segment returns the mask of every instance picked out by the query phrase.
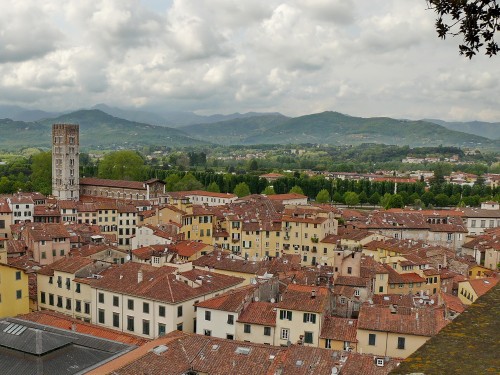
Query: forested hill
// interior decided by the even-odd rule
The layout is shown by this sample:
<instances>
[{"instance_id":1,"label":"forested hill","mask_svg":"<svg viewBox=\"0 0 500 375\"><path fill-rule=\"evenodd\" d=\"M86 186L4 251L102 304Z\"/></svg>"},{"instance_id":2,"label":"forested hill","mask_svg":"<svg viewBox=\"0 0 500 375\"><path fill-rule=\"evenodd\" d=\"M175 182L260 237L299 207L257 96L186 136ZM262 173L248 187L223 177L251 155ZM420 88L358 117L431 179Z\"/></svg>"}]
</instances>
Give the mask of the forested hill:
<instances>
[{"instance_id":1,"label":"forested hill","mask_svg":"<svg viewBox=\"0 0 500 375\"><path fill-rule=\"evenodd\" d=\"M440 125L441 125L449 129L463 132L478 135L492 139L500 140L500 122L493 123L487 122L476 121L466 122L449 122L435 119L425 120Z\"/></svg>"},{"instance_id":2,"label":"forested hill","mask_svg":"<svg viewBox=\"0 0 500 375\"><path fill-rule=\"evenodd\" d=\"M327 145L355 145L369 143L400 145L408 145L412 147L433 146L477 147L500 150L500 141L448 129L437 124L425 121L412 121L387 118L363 118L350 116L335 112L326 112L293 118L289 118L280 114L258 114L252 117L239 118L210 124L191 125L180 128L172 128L131 121L112 116L98 109L77 111L54 118L33 122L14 121L7 119L0 120L0 149L13 149L21 147L50 147L51 124L56 123L80 123L81 143L82 147L99 148L132 148L145 145L161 145L169 147L210 144L235 145L276 144L302 144L307 143Z\"/></svg>"},{"instance_id":3,"label":"forested hill","mask_svg":"<svg viewBox=\"0 0 500 375\"><path fill-rule=\"evenodd\" d=\"M51 127L53 123L75 123L80 125L80 144L84 147L94 147L113 148L121 146L126 148L141 145L148 145L159 144L167 146L186 146L202 144L207 144L206 141L191 138L185 133L177 129L134 122L111 116L99 110L80 110L54 118L35 122L14 121L7 119L0 120L0 149L11 149L30 146L47 147L51 146Z\"/></svg>"},{"instance_id":4,"label":"forested hill","mask_svg":"<svg viewBox=\"0 0 500 375\"><path fill-rule=\"evenodd\" d=\"M480 147L499 148L500 142L479 136L451 130L431 122L423 121L398 120L384 117L378 118L363 118L350 116L335 112L325 112L295 118L271 117L260 117L243 120L239 119L217 124L191 126L182 128L193 137L210 134L211 139L227 137L233 143L246 144L290 144L311 143L337 145L371 143L418 146L436 146L440 145L466 147Z\"/></svg>"}]
</instances>

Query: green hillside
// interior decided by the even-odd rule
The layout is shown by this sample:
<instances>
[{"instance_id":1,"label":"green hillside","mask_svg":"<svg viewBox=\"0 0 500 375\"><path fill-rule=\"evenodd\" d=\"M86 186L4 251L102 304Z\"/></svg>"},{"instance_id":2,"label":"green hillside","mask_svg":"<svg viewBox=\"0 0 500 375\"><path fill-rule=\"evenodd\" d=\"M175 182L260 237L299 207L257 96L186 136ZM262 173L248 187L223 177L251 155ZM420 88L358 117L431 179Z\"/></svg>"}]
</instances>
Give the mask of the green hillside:
<instances>
[{"instance_id":1,"label":"green hillside","mask_svg":"<svg viewBox=\"0 0 500 375\"><path fill-rule=\"evenodd\" d=\"M493 123L477 121L465 122L449 122L435 119L423 120L428 121L446 127L447 129L464 132L489 138L495 140L500 140L500 122Z\"/></svg>"},{"instance_id":2,"label":"green hillside","mask_svg":"<svg viewBox=\"0 0 500 375\"><path fill-rule=\"evenodd\" d=\"M208 124L201 124L185 126L180 129L194 138L201 139L211 142L226 145L243 144L248 137L257 136L286 122L289 118L280 114L271 114L245 118L240 118Z\"/></svg>"},{"instance_id":3,"label":"green hillside","mask_svg":"<svg viewBox=\"0 0 500 375\"><path fill-rule=\"evenodd\" d=\"M388 118L362 118L349 116L334 112L325 112L314 114L290 119L282 124L255 136L251 136L244 140L243 144L258 144L262 143L271 144L277 143L282 144L295 143L315 143L336 145L347 144L376 143L417 146L427 146L450 145L464 147L471 147L479 145L484 147L497 148L499 143L483 137L450 130L442 126L430 122L399 120Z\"/></svg>"},{"instance_id":4,"label":"green hillside","mask_svg":"<svg viewBox=\"0 0 500 375\"><path fill-rule=\"evenodd\" d=\"M83 147L102 147L106 148L129 147L140 145L186 146L200 144L206 144L208 142L191 138L185 133L177 129L134 122L111 116L99 110L81 110L50 119L32 123L6 119L0 120L0 148L5 149L30 146L43 147L49 147L51 143L51 124L56 123L76 123L80 125L80 142Z\"/></svg>"}]
</instances>

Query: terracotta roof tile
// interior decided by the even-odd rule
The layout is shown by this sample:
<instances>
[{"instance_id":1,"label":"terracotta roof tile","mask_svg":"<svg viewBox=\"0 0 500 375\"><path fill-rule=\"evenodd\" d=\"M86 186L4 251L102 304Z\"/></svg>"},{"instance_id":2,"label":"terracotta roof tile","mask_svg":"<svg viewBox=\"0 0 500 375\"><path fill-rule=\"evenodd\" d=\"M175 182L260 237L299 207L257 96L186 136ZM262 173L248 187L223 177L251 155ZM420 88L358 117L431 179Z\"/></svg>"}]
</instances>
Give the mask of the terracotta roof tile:
<instances>
[{"instance_id":1,"label":"terracotta roof tile","mask_svg":"<svg viewBox=\"0 0 500 375\"><path fill-rule=\"evenodd\" d=\"M220 295L198 303L194 306L210 309L233 312L240 312L246 303L250 301L257 286L249 285L244 287L229 291L224 293Z\"/></svg>"},{"instance_id":2,"label":"terracotta roof tile","mask_svg":"<svg viewBox=\"0 0 500 375\"><path fill-rule=\"evenodd\" d=\"M146 186L144 182L133 181L115 180L106 179L92 178L80 178L80 185L101 186L106 186L120 188L125 188L139 190L146 190Z\"/></svg>"},{"instance_id":3,"label":"terracotta roof tile","mask_svg":"<svg viewBox=\"0 0 500 375\"><path fill-rule=\"evenodd\" d=\"M350 319L331 316L327 316L324 321L320 335L321 338L334 339L332 340L342 341L357 342L356 336L357 324L357 319Z\"/></svg>"},{"instance_id":4,"label":"terracotta roof tile","mask_svg":"<svg viewBox=\"0 0 500 375\"><path fill-rule=\"evenodd\" d=\"M282 300L276 305L281 309L316 312L319 313L323 313L328 307L329 292L327 287L322 287L294 284L289 284L286 290L282 295Z\"/></svg>"},{"instance_id":5,"label":"terracotta roof tile","mask_svg":"<svg viewBox=\"0 0 500 375\"><path fill-rule=\"evenodd\" d=\"M239 317L237 321L242 323L246 323L269 326L276 326L276 304L268 302L258 302L252 302L247 306Z\"/></svg>"}]
</instances>

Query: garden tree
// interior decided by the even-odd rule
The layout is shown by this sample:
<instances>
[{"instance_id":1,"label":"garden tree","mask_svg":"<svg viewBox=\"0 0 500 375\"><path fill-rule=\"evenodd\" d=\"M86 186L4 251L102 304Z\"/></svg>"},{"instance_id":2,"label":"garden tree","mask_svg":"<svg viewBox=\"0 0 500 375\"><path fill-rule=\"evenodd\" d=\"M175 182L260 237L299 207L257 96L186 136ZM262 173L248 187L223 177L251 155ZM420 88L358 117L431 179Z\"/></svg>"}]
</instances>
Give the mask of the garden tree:
<instances>
[{"instance_id":1,"label":"garden tree","mask_svg":"<svg viewBox=\"0 0 500 375\"><path fill-rule=\"evenodd\" d=\"M52 156L50 151L45 152L41 152L32 156L31 161L31 177L33 189L43 194L48 195L52 194Z\"/></svg>"},{"instance_id":2,"label":"garden tree","mask_svg":"<svg viewBox=\"0 0 500 375\"><path fill-rule=\"evenodd\" d=\"M447 195L443 193L439 193L441 194L437 194L434 198L435 205L438 207L445 207L449 205L449 199Z\"/></svg>"},{"instance_id":3,"label":"garden tree","mask_svg":"<svg viewBox=\"0 0 500 375\"><path fill-rule=\"evenodd\" d=\"M259 169L258 163L256 159L252 159L249 163L248 170L251 171L255 171Z\"/></svg>"},{"instance_id":4,"label":"garden tree","mask_svg":"<svg viewBox=\"0 0 500 375\"><path fill-rule=\"evenodd\" d=\"M391 194L387 193L386 192L382 198L381 196L380 203L380 207L381 205L384 209L388 209L390 208L391 200Z\"/></svg>"},{"instance_id":5,"label":"garden tree","mask_svg":"<svg viewBox=\"0 0 500 375\"><path fill-rule=\"evenodd\" d=\"M274 190L273 186L267 186L262 192L261 194L269 195L273 195L276 194Z\"/></svg>"},{"instance_id":6,"label":"garden tree","mask_svg":"<svg viewBox=\"0 0 500 375\"><path fill-rule=\"evenodd\" d=\"M355 206L359 204L359 195L354 192L347 192L346 194L345 192L344 199L345 203L349 206Z\"/></svg>"},{"instance_id":7,"label":"garden tree","mask_svg":"<svg viewBox=\"0 0 500 375\"><path fill-rule=\"evenodd\" d=\"M244 182L239 182L235 187L233 193L239 197L239 198L244 197L250 195L250 189L248 185Z\"/></svg>"},{"instance_id":8,"label":"garden tree","mask_svg":"<svg viewBox=\"0 0 500 375\"><path fill-rule=\"evenodd\" d=\"M420 198L423 203L427 206L433 203L434 201L434 195L432 192L428 191L427 191L423 194L422 194Z\"/></svg>"},{"instance_id":9,"label":"garden tree","mask_svg":"<svg viewBox=\"0 0 500 375\"><path fill-rule=\"evenodd\" d=\"M342 195L337 191L333 194L332 199L332 201L338 203L344 203L344 199Z\"/></svg>"},{"instance_id":10,"label":"garden tree","mask_svg":"<svg viewBox=\"0 0 500 375\"><path fill-rule=\"evenodd\" d=\"M207 161L205 152L199 152L191 151L193 152L188 152L189 164L191 166L198 166L196 165L205 166L207 162Z\"/></svg>"},{"instance_id":11,"label":"garden tree","mask_svg":"<svg viewBox=\"0 0 500 375\"><path fill-rule=\"evenodd\" d=\"M387 208L404 208L405 206L405 204L403 198L400 194L392 194L389 201L389 207Z\"/></svg>"},{"instance_id":12,"label":"garden tree","mask_svg":"<svg viewBox=\"0 0 500 375\"><path fill-rule=\"evenodd\" d=\"M369 198L369 203L372 205L379 205L380 203L381 197L379 193L378 192L374 192Z\"/></svg>"},{"instance_id":13,"label":"garden tree","mask_svg":"<svg viewBox=\"0 0 500 375\"><path fill-rule=\"evenodd\" d=\"M421 209L426 205L419 199L415 199L415 201L413 203L413 207L416 209Z\"/></svg>"},{"instance_id":14,"label":"garden tree","mask_svg":"<svg viewBox=\"0 0 500 375\"><path fill-rule=\"evenodd\" d=\"M330 195L328 191L329 190L323 189L319 191L316 197L316 201L319 203L326 203L330 201Z\"/></svg>"},{"instance_id":15,"label":"garden tree","mask_svg":"<svg viewBox=\"0 0 500 375\"><path fill-rule=\"evenodd\" d=\"M174 184L173 189L173 191L185 191L200 190L203 188L203 184L197 180L195 176L192 173L188 173L181 178L178 182Z\"/></svg>"},{"instance_id":16,"label":"garden tree","mask_svg":"<svg viewBox=\"0 0 500 375\"><path fill-rule=\"evenodd\" d=\"M290 189L289 193L292 193L304 195L304 193L301 187L297 185L295 185Z\"/></svg>"},{"instance_id":17,"label":"garden tree","mask_svg":"<svg viewBox=\"0 0 500 375\"><path fill-rule=\"evenodd\" d=\"M15 192L14 184L7 176L3 176L1 177L0 178L0 194L11 194Z\"/></svg>"},{"instance_id":18,"label":"garden tree","mask_svg":"<svg viewBox=\"0 0 500 375\"><path fill-rule=\"evenodd\" d=\"M416 193L411 194L409 197L409 203L407 204L415 204L416 200L420 200L420 196L419 194L415 192Z\"/></svg>"},{"instance_id":19,"label":"garden tree","mask_svg":"<svg viewBox=\"0 0 500 375\"><path fill-rule=\"evenodd\" d=\"M444 39L449 35L462 37L462 44L459 45L460 54L464 55L470 59L483 47L485 50L485 54L491 57L499 52L499 46L495 39L495 33L500 30L500 7L496 0L427 0L428 7L436 12L437 16L436 25L436 30L440 38Z\"/></svg>"},{"instance_id":20,"label":"garden tree","mask_svg":"<svg viewBox=\"0 0 500 375\"><path fill-rule=\"evenodd\" d=\"M144 179L144 159L137 152L128 150L124 150L120 151L116 151L106 154L100 162L98 168L98 176L101 178L117 180L130 180L139 181Z\"/></svg>"},{"instance_id":21,"label":"garden tree","mask_svg":"<svg viewBox=\"0 0 500 375\"><path fill-rule=\"evenodd\" d=\"M360 192L358 196L359 200L359 203L364 204L368 202L368 199L367 194L364 190Z\"/></svg>"},{"instance_id":22,"label":"garden tree","mask_svg":"<svg viewBox=\"0 0 500 375\"><path fill-rule=\"evenodd\" d=\"M165 182L166 183L165 187L166 191L173 191L175 184L179 182L181 179L181 177L177 174L173 173L175 174L170 174L170 175L166 177Z\"/></svg>"},{"instance_id":23,"label":"garden tree","mask_svg":"<svg viewBox=\"0 0 500 375\"><path fill-rule=\"evenodd\" d=\"M208 192L219 193L220 193L220 189L218 184L214 181L215 182L212 182L208 185L207 190Z\"/></svg>"},{"instance_id":24,"label":"garden tree","mask_svg":"<svg viewBox=\"0 0 500 375\"><path fill-rule=\"evenodd\" d=\"M434 173L433 177L431 178L430 183L432 187L437 186L440 188L441 185L445 183L445 175L449 175L451 172L451 168L448 166L442 163L437 163L434 167L433 171Z\"/></svg>"}]
</instances>

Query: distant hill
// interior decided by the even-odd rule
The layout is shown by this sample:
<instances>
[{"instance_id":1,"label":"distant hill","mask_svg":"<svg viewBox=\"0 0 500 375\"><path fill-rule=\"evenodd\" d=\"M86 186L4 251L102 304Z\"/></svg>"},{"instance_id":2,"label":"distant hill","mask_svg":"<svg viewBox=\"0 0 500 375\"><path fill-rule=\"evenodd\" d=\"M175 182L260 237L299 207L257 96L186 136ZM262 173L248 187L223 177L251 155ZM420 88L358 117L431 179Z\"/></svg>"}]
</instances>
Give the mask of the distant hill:
<instances>
[{"instance_id":1,"label":"distant hill","mask_svg":"<svg viewBox=\"0 0 500 375\"><path fill-rule=\"evenodd\" d=\"M99 110L80 110L54 118L35 122L14 121L9 119L0 120L0 148L8 149L31 146L42 147L51 147L51 127L53 123L76 123L80 125L80 142L83 147L102 147L106 148L129 147L140 145L145 145L186 146L208 143L205 141L193 139L183 132L177 129L134 122L114 117Z\"/></svg>"},{"instance_id":2,"label":"distant hill","mask_svg":"<svg viewBox=\"0 0 500 375\"><path fill-rule=\"evenodd\" d=\"M225 115L218 114L205 116L199 115L192 112L170 111L166 111L154 109L149 110L144 110L124 109L115 107L111 107L104 104L98 104L91 108L94 109L98 109L113 116L136 122L145 123L155 125L166 126L176 128L197 124L206 124L232 120L242 118L250 118L265 115L264 113L250 112L244 114L236 113Z\"/></svg>"},{"instance_id":3,"label":"distant hill","mask_svg":"<svg viewBox=\"0 0 500 375\"><path fill-rule=\"evenodd\" d=\"M246 139L253 136L257 136L286 122L289 118L280 114L271 114L252 117L240 118L207 124L200 124L185 126L180 128L194 138L207 140L213 143L226 145L241 144L246 143Z\"/></svg>"},{"instance_id":4,"label":"distant hill","mask_svg":"<svg viewBox=\"0 0 500 375\"><path fill-rule=\"evenodd\" d=\"M314 143L336 145L370 143L379 143L399 145L424 146L452 145L462 147L468 147L480 145L492 148L499 148L499 142L492 141L484 137L464 133L450 130L444 127L430 122L399 120L388 118L366 118L354 117L335 112L324 112L316 114L292 118L281 124L260 134L246 138L243 144L271 144L276 143L281 144Z\"/></svg>"},{"instance_id":5,"label":"distant hill","mask_svg":"<svg viewBox=\"0 0 500 375\"><path fill-rule=\"evenodd\" d=\"M36 121L43 119L53 117L60 115L60 113L52 112L48 112L40 110L34 109L27 109L19 106L11 105L0 105L0 118L8 118L17 121L29 121L27 122Z\"/></svg>"},{"instance_id":6,"label":"distant hill","mask_svg":"<svg viewBox=\"0 0 500 375\"><path fill-rule=\"evenodd\" d=\"M442 120L434 119L428 119L423 121L432 122L445 127L452 130L459 131L471 134L482 136L487 138L496 140L500 140L500 122L493 123L487 122L474 121L468 122L447 122Z\"/></svg>"}]
</instances>

